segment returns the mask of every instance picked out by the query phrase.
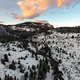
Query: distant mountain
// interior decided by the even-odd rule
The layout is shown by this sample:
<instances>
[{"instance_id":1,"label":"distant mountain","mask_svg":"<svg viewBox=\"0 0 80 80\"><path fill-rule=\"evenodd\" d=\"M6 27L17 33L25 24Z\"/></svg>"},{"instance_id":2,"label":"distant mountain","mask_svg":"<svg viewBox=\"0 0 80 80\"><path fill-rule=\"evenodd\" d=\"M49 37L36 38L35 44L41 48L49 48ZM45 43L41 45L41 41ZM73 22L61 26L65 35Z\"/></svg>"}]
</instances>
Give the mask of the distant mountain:
<instances>
[{"instance_id":1,"label":"distant mountain","mask_svg":"<svg viewBox=\"0 0 80 80\"><path fill-rule=\"evenodd\" d=\"M48 23L44 23L30 22L23 22L25 23L21 23L14 25L2 25L1 23L0 28L0 34L1 32L0 37L3 39L9 37L10 39L8 40L12 40L11 39L13 40L18 39L27 39L27 38L39 33L44 32L51 29L54 29L53 25L51 25Z\"/></svg>"},{"instance_id":2,"label":"distant mountain","mask_svg":"<svg viewBox=\"0 0 80 80\"><path fill-rule=\"evenodd\" d=\"M65 33L80 33L80 26L76 26L72 27L60 27L56 28L57 33L58 32Z\"/></svg>"},{"instance_id":3,"label":"distant mountain","mask_svg":"<svg viewBox=\"0 0 80 80\"><path fill-rule=\"evenodd\" d=\"M24 30L28 31L41 30L49 29L54 28L53 25L48 24L50 23L43 23L31 22L26 22L18 24L17 24L11 27L15 30Z\"/></svg>"}]
</instances>

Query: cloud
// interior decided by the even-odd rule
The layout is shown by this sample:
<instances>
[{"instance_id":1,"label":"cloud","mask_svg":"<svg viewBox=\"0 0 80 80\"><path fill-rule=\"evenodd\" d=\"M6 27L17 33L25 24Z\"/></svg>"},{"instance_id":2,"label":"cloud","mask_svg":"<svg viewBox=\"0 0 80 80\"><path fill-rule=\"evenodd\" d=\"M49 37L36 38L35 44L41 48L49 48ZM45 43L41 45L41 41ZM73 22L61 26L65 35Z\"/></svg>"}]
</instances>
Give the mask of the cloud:
<instances>
[{"instance_id":1,"label":"cloud","mask_svg":"<svg viewBox=\"0 0 80 80\"><path fill-rule=\"evenodd\" d=\"M0 24L5 23L4 21L0 21Z\"/></svg>"},{"instance_id":2,"label":"cloud","mask_svg":"<svg viewBox=\"0 0 80 80\"><path fill-rule=\"evenodd\" d=\"M50 13L50 14L54 14L56 12L53 11L51 12Z\"/></svg>"},{"instance_id":3,"label":"cloud","mask_svg":"<svg viewBox=\"0 0 80 80\"><path fill-rule=\"evenodd\" d=\"M18 19L21 19L23 17L23 18L29 18L29 19L32 19L39 16L43 13L44 10L46 10L48 8L48 0L47 1L45 1L45 3L44 3L44 0L24 0L24 1L18 1L18 3L17 4L19 5L22 12L22 16L17 16ZM43 4L44 3L44 4Z\"/></svg>"},{"instance_id":4,"label":"cloud","mask_svg":"<svg viewBox=\"0 0 80 80\"><path fill-rule=\"evenodd\" d=\"M80 2L79 0L18 0L17 4L20 8L21 9L22 15L15 15L14 18L18 19L16 20L21 20L26 18L27 19L33 19L40 16L42 14L43 14L44 11L52 7L56 7L55 6L58 8L61 7L68 6L73 3L74 3L74 5L78 3L76 2Z\"/></svg>"},{"instance_id":5,"label":"cloud","mask_svg":"<svg viewBox=\"0 0 80 80\"><path fill-rule=\"evenodd\" d=\"M43 23L47 23L49 21L43 20L35 20L32 22L38 22Z\"/></svg>"},{"instance_id":6,"label":"cloud","mask_svg":"<svg viewBox=\"0 0 80 80\"><path fill-rule=\"evenodd\" d=\"M79 23L80 23L80 21L76 22Z\"/></svg>"}]
</instances>

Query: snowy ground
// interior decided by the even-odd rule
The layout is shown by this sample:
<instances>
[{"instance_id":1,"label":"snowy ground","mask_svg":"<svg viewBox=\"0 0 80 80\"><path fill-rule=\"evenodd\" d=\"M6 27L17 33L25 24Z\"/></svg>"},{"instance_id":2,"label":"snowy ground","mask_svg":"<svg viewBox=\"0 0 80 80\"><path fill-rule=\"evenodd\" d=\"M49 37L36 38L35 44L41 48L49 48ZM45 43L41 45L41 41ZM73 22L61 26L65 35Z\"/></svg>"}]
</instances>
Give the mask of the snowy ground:
<instances>
[{"instance_id":1,"label":"snowy ground","mask_svg":"<svg viewBox=\"0 0 80 80\"><path fill-rule=\"evenodd\" d=\"M41 47L45 45L43 44L45 40L45 43L47 43L49 47L50 47L53 54L52 53L53 58L57 60L57 61L61 59L62 61L62 62L59 66L59 70L63 72L63 76L61 76L65 79L63 80L80 80L80 36L79 38L80 34L80 33L69 33L63 34L53 31L52 30L52 34L44 36L46 35L43 33L35 36L37 36L37 39L31 39L34 41L38 42L37 44L38 48L39 51ZM31 58L32 53L27 50L21 49L23 48L18 48L17 45L18 44L20 43L17 41L14 43L10 43L5 46L2 45L2 43L0 43L0 59L3 58L3 55L6 54L10 53L12 55L7 57L9 57L9 62L6 62L6 66L4 66L1 62L0 60L0 76L3 80L4 79L4 75L6 74L10 74L12 76L16 76L17 74L17 78L19 78L21 80L21 76L23 76L23 74L19 72L19 69L14 70L16 71L9 69L8 70L8 66L13 60L17 62L18 62L18 58L23 57L25 57L27 54L27 58L24 60L25 59L20 59L21 64L23 65L27 72L28 70L28 66L32 67L32 65L36 65L36 67L39 62L38 60L35 60L35 58ZM52 72L51 69L49 73L47 73L47 75L46 80L52 80ZM36 52L36 48L35 47L30 44L32 43L28 43L29 48L35 52ZM7 52L7 46L11 47L10 48L9 52L8 50ZM37 56L42 59L44 58L40 55ZM16 50L15 52L13 49L13 48ZM38 46L38 44L39 44L41 45ZM74 38L71 37L74 36Z\"/></svg>"},{"instance_id":2,"label":"snowy ground","mask_svg":"<svg viewBox=\"0 0 80 80\"><path fill-rule=\"evenodd\" d=\"M39 61L35 60L35 58L31 58L31 53L28 51L17 47L16 44L19 42L14 42L16 43L10 43L12 44L9 43L10 50L8 52L7 50L7 46L3 46L1 42L0 45L0 59L3 58L4 58L4 54L6 54L10 53L10 56L8 56L9 60L10 61L5 63L7 64L4 66L1 62L0 60L0 76L3 80L6 73L8 75L9 74L11 76L16 76L17 74L17 78L21 80L21 76L24 74L20 73L19 69L13 70L7 68L10 66L8 66L13 60L17 62L19 61L18 57L19 58L24 57L27 55L27 57L24 61L24 59L20 59L20 62L24 67L26 71L27 70L28 72L28 66L32 67L32 65L36 65L36 67L39 62ZM33 48L35 51L35 48L32 47L31 50ZM13 51L13 47L14 49L17 51ZM41 57L43 56L38 56ZM30 46L31 48L31 45ZM17 65L16 64L16 66L17 66Z\"/></svg>"},{"instance_id":3,"label":"snowy ground","mask_svg":"<svg viewBox=\"0 0 80 80\"><path fill-rule=\"evenodd\" d=\"M54 59L59 60L60 60L61 58L62 62L59 67L59 70L63 72L63 78L66 80L80 80L80 36L79 38L80 34L80 33L69 33L63 34L52 31L54 32L50 35L46 36L46 41L45 42L48 43L49 42L48 46L51 48L53 55L52 55ZM37 40L39 43L44 42L45 39L44 33L43 35L40 36L39 34L39 38L38 36ZM42 48L41 47L41 45L40 45L38 49ZM71 37L74 36L74 38ZM44 46L43 44L42 46Z\"/></svg>"}]
</instances>

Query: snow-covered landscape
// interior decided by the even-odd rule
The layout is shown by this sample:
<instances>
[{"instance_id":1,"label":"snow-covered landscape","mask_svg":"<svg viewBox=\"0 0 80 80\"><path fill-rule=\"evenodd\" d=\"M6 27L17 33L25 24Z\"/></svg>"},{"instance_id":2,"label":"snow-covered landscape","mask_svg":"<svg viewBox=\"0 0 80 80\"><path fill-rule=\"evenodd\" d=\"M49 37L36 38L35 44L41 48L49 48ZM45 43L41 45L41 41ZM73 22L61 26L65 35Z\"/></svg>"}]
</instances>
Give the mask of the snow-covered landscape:
<instances>
[{"instance_id":1,"label":"snow-covered landscape","mask_svg":"<svg viewBox=\"0 0 80 80\"><path fill-rule=\"evenodd\" d=\"M6 42L0 42L0 80L80 80L80 33L65 33L57 32L56 30L52 29L47 31L47 35L45 32L39 33L36 34L31 37L24 40L17 40ZM10 27L13 29L15 28Z\"/></svg>"}]
</instances>

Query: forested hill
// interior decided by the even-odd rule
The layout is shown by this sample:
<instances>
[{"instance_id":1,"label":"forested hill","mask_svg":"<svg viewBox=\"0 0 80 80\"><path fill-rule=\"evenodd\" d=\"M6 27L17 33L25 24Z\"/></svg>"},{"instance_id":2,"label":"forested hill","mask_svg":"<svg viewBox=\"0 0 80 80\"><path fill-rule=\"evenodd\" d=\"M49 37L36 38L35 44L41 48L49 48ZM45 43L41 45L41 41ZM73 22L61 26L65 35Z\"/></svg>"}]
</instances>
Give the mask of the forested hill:
<instances>
[{"instance_id":1,"label":"forested hill","mask_svg":"<svg viewBox=\"0 0 80 80\"><path fill-rule=\"evenodd\" d=\"M28 22L24 22L26 23L22 23L14 25L6 25L0 24L0 40L2 38L4 41L6 37L7 40L13 40L22 39L26 39L33 36L34 35L40 33L48 31L46 30L54 29L53 25L51 25L48 23L42 23Z\"/></svg>"},{"instance_id":2,"label":"forested hill","mask_svg":"<svg viewBox=\"0 0 80 80\"><path fill-rule=\"evenodd\" d=\"M60 27L56 28L56 31L63 33L80 33L80 26L76 26L74 27Z\"/></svg>"}]
</instances>

